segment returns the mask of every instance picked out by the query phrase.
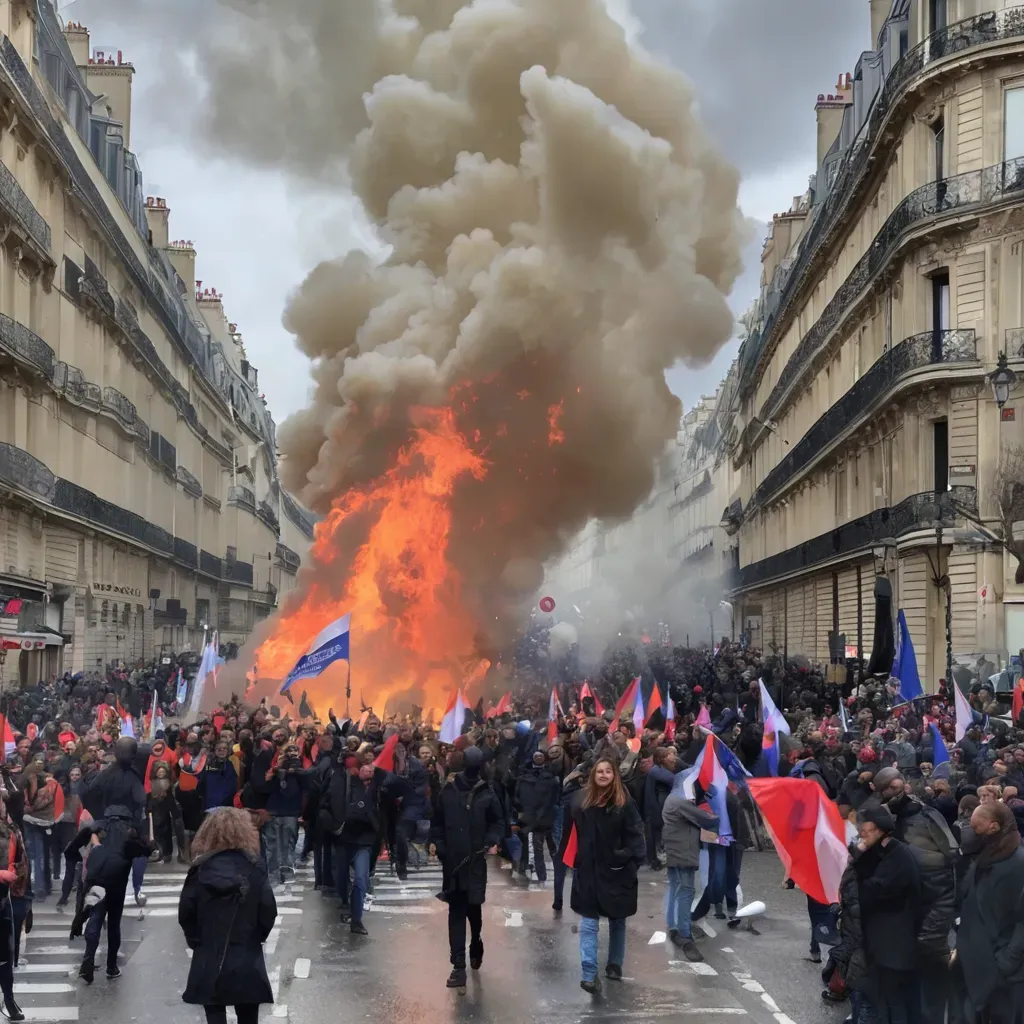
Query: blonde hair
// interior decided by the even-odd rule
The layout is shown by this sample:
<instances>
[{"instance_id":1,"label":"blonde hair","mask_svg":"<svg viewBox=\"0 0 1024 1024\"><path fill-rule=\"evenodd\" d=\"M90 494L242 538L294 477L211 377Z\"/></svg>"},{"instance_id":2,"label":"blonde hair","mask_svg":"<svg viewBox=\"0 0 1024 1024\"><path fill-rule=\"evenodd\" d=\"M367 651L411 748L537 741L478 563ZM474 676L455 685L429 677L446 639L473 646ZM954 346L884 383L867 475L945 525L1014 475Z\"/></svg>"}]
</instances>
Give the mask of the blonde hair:
<instances>
[{"instance_id":1,"label":"blonde hair","mask_svg":"<svg viewBox=\"0 0 1024 1024\"><path fill-rule=\"evenodd\" d=\"M248 812L237 808L223 807L210 812L205 819L192 842L191 851L195 857L231 850L239 850L255 858L260 856L260 841L259 834Z\"/></svg>"}]
</instances>

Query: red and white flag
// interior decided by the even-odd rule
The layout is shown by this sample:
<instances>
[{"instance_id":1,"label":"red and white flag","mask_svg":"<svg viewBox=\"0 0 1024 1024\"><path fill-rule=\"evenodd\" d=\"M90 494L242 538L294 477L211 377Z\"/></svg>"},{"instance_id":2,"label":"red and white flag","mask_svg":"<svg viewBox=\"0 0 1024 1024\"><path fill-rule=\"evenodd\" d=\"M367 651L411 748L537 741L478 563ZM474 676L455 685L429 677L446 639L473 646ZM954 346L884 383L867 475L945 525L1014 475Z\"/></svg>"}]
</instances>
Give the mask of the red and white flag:
<instances>
[{"instance_id":1,"label":"red and white flag","mask_svg":"<svg viewBox=\"0 0 1024 1024\"><path fill-rule=\"evenodd\" d=\"M810 898L827 905L838 903L840 882L849 859L845 835L845 827L836 806L813 780L781 777L748 778L747 785L765 821L788 877Z\"/></svg>"},{"instance_id":2,"label":"red and white flag","mask_svg":"<svg viewBox=\"0 0 1024 1024\"><path fill-rule=\"evenodd\" d=\"M442 720L439 735L440 742L453 745L462 733L466 712L468 705L461 691L457 689L450 697Z\"/></svg>"},{"instance_id":3,"label":"red and white flag","mask_svg":"<svg viewBox=\"0 0 1024 1024\"><path fill-rule=\"evenodd\" d=\"M558 732L558 728L557 721L560 713L564 718L564 711L562 710L556 689L553 687L550 695L548 723L547 740L549 745L556 741Z\"/></svg>"},{"instance_id":4,"label":"red and white flag","mask_svg":"<svg viewBox=\"0 0 1024 1024\"><path fill-rule=\"evenodd\" d=\"M621 715L627 707L634 708L638 697L640 682L640 677L638 676L631 682L617 702L614 712L614 723L618 723Z\"/></svg>"},{"instance_id":5,"label":"red and white flag","mask_svg":"<svg viewBox=\"0 0 1024 1024\"><path fill-rule=\"evenodd\" d=\"M584 682L580 695L581 708L584 700L589 697L593 702L596 716L603 716L605 709L590 686L589 682Z\"/></svg>"},{"instance_id":6,"label":"red and white flag","mask_svg":"<svg viewBox=\"0 0 1024 1024\"><path fill-rule=\"evenodd\" d=\"M674 741L675 735L675 706L670 696L666 702L665 715L665 728L664 732L665 736L670 742Z\"/></svg>"}]
</instances>

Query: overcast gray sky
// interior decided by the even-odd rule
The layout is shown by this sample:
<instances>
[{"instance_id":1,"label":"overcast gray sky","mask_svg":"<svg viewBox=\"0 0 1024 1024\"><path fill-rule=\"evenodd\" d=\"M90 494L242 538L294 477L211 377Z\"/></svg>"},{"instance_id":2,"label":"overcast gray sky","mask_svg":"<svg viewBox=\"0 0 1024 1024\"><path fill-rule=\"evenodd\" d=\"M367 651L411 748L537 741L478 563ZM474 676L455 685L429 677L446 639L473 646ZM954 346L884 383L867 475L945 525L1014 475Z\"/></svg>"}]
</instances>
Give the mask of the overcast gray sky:
<instances>
[{"instance_id":1,"label":"overcast gray sky","mask_svg":"<svg viewBox=\"0 0 1024 1024\"><path fill-rule=\"evenodd\" d=\"M242 331L249 357L259 367L261 384L277 422L305 404L309 369L279 321L288 294L321 259L335 257L351 247L373 245L370 234L344 194L314 192L279 175L211 158L181 126L181 103L154 69L160 64L159 49L171 42L145 22L128 23L110 17L111 0L60 0L63 14L90 27L93 45L122 50L137 67L132 146L141 160L147 193L165 196L171 208L171 237L193 239L198 249L197 278L224 293L226 310ZM852 70L859 53L869 45L869 0L630 0L636 33L645 47L675 64L697 82L706 124L745 176L741 197L745 214L762 222L731 302L735 312L741 313L757 294L764 223L806 189L816 156L814 103L818 93L831 91L840 73ZM670 375L670 384L687 406L715 388L736 353L731 346L702 371L678 369ZM622 17L628 17L628 0L608 0Z\"/></svg>"}]
</instances>

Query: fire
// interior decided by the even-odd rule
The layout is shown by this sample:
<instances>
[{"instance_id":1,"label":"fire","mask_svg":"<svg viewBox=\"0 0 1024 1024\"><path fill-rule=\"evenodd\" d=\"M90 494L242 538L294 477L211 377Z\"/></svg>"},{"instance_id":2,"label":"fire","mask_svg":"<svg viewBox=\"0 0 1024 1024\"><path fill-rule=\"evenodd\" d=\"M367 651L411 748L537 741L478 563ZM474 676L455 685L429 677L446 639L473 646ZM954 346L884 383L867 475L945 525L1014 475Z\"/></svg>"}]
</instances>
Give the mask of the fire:
<instances>
[{"instance_id":1,"label":"fire","mask_svg":"<svg viewBox=\"0 0 1024 1024\"><path fill-rule=\"evenodd\" d=\"M282 680L325 624L351 611L352 707L357 712L361 695L381 714L388 702L415 693L416 703L443 709L451 689L482 679L490 664L474 652L474 623L461 601L461 580L446 556L452 522L451 499L456 483L467 478L482 480L488 467L459 431L451 409L413 409L412 441L398 453L393 466L371 484L342 495L318 527L309 557L316 564L315 582L282 611L273 632L260 646L256 655L261 679ZM329 707L343 709L347 667L337 663L320 677L296 684L295 702L305 689L316 712L325 719ZM336 564L344 584L326 592L324 567Z\"/></svg>"},{"instance_id":2,"label":"fire","mask_svg":"<svg viewBox=\"0 0 1024 1024\"><path fill-rule=\"evenodd\" d=\"M563 412L564 398L558 402L549 406L547 411L548 423L548 444L551 446L564 443L565 439L565 434L560 425Z\"/></svg>"}]
</instances>

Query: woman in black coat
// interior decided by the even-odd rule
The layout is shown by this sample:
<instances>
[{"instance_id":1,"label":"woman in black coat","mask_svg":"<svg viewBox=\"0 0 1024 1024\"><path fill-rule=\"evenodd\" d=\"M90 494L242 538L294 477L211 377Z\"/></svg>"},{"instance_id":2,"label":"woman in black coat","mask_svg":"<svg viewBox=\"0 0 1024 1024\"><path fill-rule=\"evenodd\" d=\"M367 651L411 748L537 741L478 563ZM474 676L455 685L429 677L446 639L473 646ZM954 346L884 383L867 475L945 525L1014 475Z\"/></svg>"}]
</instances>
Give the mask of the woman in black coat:
<instances>
[{"instance_id":1,"label":"woman in black coat","mask_svg":"<svg viewBox=\"0 0 1024 1024\"><path fill-rule=\"evenodd\" d=\"M605 974L611 980L621 980L625 948L626 919L636 914L638 890L637 872L645 857L644 827L639 811L623 785L616 761L603 756L595 762L585 787L575 797L570 810L577 846L573 867L571 907L580 916L581 988L593 994L600 990L597 969L599 919L604 917L609 919L609 951Z\"/></svg>"},{"instance_id":2,"label":"woman in black coat","mask_svg":"<svg viewBox=\"0 0 1024 1024\"><path fill-rule=\"evenodd\" d=\"M247 812L232 808L222 808L210 813L196 835L191 848L196 861L187 876L180 898L178 916L188 947L194 951L183 1001L204 1006L208 1024L227 1024L226 1007L233 1006L240 1024L256 1024L260 1004L274 1002L262 948L277 918L277 906L265 868L260 861L260 838Z\"/></svg>"}]
</instances>

